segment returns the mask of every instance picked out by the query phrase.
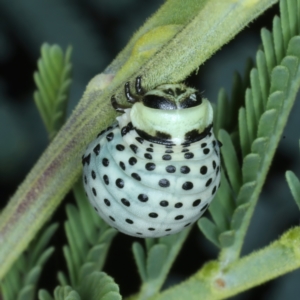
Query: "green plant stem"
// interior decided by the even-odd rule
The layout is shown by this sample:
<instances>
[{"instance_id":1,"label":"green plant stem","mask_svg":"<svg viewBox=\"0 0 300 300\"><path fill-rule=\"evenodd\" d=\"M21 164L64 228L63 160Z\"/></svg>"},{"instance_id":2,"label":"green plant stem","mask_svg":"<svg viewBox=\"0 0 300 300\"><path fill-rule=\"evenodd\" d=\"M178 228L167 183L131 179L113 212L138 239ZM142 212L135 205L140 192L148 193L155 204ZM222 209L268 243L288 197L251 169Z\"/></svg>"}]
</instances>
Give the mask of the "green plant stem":
<instances>
[{"instance_id":1,"label":"green plant stem","mask_svg":"<svg viewBox=\"0 0 300 300\"><path fill-rule=\"evenodd\" d=\"M183 299L196 300L200 299L211 300L224 299L235 295L252 287L256 286L300 267L300 227L295 227L287 232L278 240L261 250L253 253L230 264L224 270L218 261L213 261L208 263L198 272L186 281L174 287L167 290L161 294L151 298L151 300L174 300Z\"/></svg>"},{"instance_id":2,"label":"green plant stem","mask_svg":"<svg viewBox=\"0 0 300 300\"><path fill-rule=\"evenodd\" d=\"M171 8L164 11L164 5L158 13L157 23L159 27L164 16L176 24L176 19L183 26L189 26L188 30L176 35L177 39L166 40L163 49L156 54L152 53L147 59L153 58L142 68L144 61L122 69L121 75L115 77L113 81L109 83L127 60L130 52L126 47L118 63L114 63L105 70L105 76L109 78L104 86L94 81L87 88L78 106L34 167L2 213L0 219L0 280L8 270L13 262L26 247L36 233L51 215L81 173L81 166L80 159L85 147L96 135L100 131L110 124L116 115L109 103L112 94L123 95L124 82L133 79L137 73L143 77L146 89L167 81L172 82L177 82L183 79L200 65L225 43L257 16L271 5L277 2L276 0L241 0L237 1L224 0L221 5L219 0L201 1L201 6L197 0L184 1L185 6L195 9L194 13L185 15L185 19L181 20L181 14L177 12L177 16L169 18L175 11L182 7L183 0L172 0L165 3ZM155 14L142 28L146 29L151 20L152 24L151 29L156 25ZM205 15L201 10L205 10Z\"/></svg>"}]
</instances>

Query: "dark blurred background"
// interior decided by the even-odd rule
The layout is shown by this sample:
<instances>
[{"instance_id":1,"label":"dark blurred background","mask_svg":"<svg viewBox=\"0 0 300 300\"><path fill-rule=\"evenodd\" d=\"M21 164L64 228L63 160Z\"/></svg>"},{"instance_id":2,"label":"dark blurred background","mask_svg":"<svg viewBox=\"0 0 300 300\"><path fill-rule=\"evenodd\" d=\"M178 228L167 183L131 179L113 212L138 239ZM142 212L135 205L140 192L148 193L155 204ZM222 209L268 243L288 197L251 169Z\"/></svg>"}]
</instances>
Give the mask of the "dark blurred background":
<instances>
[{"instance_id":1,"label":"dark blurred background","mask_svg":"<svg viewBox=\"0 0 300 300\"><path fill-rule=\"evenodd\" d=\"M34 84L33 79L41 44L45 42L58 44L64 48L72 44L73 81L71 92L69 110L69 114L78 102L89 80L105 68L125 45L131 36L143 23L165 1L159 0L146 1L132 0L97 1L87 0L38 0L16 1L0 0L0 161L0 171L1 207L4 206L48 144L46 132L33 101ZM250 227L244 249L245 254L269 244L273 240L279 237L286 229L299 224L299 211L290 194L284 175L285 170L292 169L300 178L299 161L299 121L300 105L298 100L294 107L287 125ZM271 29L273 16L279 13L278 6L275 6L250 25L233 40L201 67L197 75L193 75L189 80L202 91L212 102L216 101L219 89L223 87L230 93L234 70L244 74L245 62L248 57L254 58L260 43L260 28L265 27ZM110 255L104 270L115 279L119 285L123 296L136 292L139 286L139 280L131 251L131 244L136 239L119 234L113 243ZM198 230L194 228L175 264L167 281L166 286L181 282L202 266L205 261L216 258L217 249L206 240ZM232 299L252 299L261 300L299 299L300 270L234 297ZM58 249L46 267L41 280L41 287L51 290L56 286L55 273L57 269L64 269L64 263L60 256L62 243L65 243L62 226L54 242ZM53 218L63 223L64 213L63 204ZM71 193L66 200L72 202Z\"/></svg>"}]
</instances>

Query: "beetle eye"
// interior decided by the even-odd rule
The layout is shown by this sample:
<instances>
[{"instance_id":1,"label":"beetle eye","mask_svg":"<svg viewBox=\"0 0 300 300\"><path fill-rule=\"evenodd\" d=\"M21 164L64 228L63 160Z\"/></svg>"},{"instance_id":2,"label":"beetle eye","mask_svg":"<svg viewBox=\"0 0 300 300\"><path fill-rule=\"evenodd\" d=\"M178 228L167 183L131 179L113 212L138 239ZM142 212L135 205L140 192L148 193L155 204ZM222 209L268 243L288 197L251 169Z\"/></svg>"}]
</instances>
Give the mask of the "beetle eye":
<instances>
[{"instance_id":1,"label":"beetle eye","mask_svg":"<svg viewBox=\"0 0 300 300\"><path fill-rule=\"evenodd\" d=\"M143 98L143 102L146 107L157 109L168 110L175 110L177 109L176 104L165 98L161 96L151 95L147 95Z\"/></svg>"},{"instance_id":2,"label":"beetle eye","mask_svg":"<svg viewBox=\"0 0 300 300\"><path fill-rule=\"evenodd\" d=\"M183 108L187 108L197 106L201 104L202 102L202 98L200 93L198 92L191 94L190 96L186 98L180 103L180 107Z\"/></svg>"}]
</instances>

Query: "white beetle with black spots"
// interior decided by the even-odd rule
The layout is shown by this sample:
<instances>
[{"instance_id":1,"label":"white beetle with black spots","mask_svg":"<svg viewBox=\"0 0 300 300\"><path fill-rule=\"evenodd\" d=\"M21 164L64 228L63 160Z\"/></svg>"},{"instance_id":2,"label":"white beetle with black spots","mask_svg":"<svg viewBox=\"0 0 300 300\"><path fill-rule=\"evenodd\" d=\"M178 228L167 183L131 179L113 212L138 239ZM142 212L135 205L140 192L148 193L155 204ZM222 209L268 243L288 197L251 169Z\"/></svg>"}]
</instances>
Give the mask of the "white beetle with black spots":
<instances>
[{"instance_id":1,"label":"white beetle with black spots","mask_svg":"<svg viewBox=\"0 0 300 300\"><path fill-rule=\"evenodd\" d=\"M202 98L198 91L183 84L165 84L147 92L142 91L141 77L136 78L136 94L132 95L129 88L129 83L125 83L125 94L128 102L133 104L131 109L119 104L113 95L111 102L115 109L123 114L117 118L117 123L99 134L96 139L89 144L83 156L83 171L84 187L90 202L101 217L111 226L128 235L139 237L159 237L179 232L199 219L209 206L220 184L220 145L213 133L213 110L208 100Z\"/></svg>"}]
</instances>

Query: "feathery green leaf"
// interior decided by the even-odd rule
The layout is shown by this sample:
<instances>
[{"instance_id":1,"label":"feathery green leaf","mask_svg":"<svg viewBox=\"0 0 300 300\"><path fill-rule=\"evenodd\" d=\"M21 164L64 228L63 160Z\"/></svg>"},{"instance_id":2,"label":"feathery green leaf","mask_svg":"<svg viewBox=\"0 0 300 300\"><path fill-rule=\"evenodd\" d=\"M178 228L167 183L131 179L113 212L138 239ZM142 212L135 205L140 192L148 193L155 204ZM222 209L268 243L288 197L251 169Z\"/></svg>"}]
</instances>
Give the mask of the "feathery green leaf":
<instances>
[{"instance_id":1,"label":"feathery green leaf","mask_svg":"<svg viewBox=\"0 0 300 300\"><path fill-rule=\"evenodd\" d=\"M2 299L7 300L24 299L28 300L35 299L35 293L40 276L44 265L54 251L53 247L45 248L54 234L58 227L58 224L52 224L40 233L35 240L33 240L26 252L20 256L6 276L0 283L0 289L2 293Z\"/></svg>"},{"instance_id":2,"label":"feathery green leaf","mask_svg":"<svg viewBox=\"0 0 300 300\"><path fill-rule=\"evenodd\" d=\"M34 94L34 99L41 116L51 139L54 137L62 125L64 123L71 80L71 72L72 68L70 60L72 48L68 47L65 54L59 46L55 45L51 46L47 43L42 45L41 50L41 57L38 61L38 71L34 73L34 80L38 89Z\"/></svg>"}]
</instances>

